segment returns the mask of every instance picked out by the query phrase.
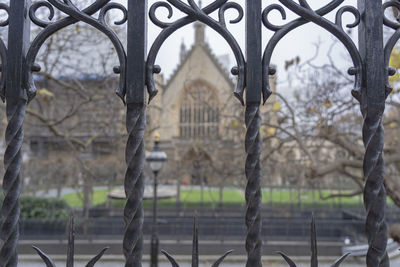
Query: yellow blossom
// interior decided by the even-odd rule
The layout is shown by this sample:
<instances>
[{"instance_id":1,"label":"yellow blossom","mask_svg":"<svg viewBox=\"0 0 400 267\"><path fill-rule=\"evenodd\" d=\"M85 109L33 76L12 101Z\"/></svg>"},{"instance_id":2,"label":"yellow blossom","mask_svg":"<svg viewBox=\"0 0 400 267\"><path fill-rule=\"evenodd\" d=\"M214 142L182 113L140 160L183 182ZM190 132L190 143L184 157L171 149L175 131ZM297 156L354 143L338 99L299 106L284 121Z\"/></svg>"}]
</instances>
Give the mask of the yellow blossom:
<instances>
[{"instance_id":1,"label":"yellow blossom","mask_svg":"<svg viewBox=\"0 0 400 267\"><path fill-rule=\"evenodd\" d=\"M275 102L273 105L273 111L277 112L280 111L281 107L281 106L280 102Z\"/></svg>"}]
</instances>

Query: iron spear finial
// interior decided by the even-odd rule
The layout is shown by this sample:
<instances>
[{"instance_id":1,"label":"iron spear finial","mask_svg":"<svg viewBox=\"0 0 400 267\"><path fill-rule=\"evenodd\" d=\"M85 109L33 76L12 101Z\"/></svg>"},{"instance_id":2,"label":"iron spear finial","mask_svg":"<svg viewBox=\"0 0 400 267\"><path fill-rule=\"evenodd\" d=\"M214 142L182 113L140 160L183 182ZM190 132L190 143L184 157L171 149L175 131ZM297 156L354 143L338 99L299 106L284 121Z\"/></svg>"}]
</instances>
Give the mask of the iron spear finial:
<instances>
[{"instance_id":1,"label":"iron spear finial","mask_svg":"<svg viewBox=\"0 0 400 267\"><path fill-rule=\"evenodd\" d=\"M312 252L311 259L311 267L318 267L317 250L316 230L314 213L312 214L311 229L311 254ZM287 255L282 252L278 251L277 253L281 255L286 262L288 263L289 267L297 267L293 260L290 259ZM346 253L334 262L331 266L332 267L339 267L342 262L350 255L350 253Z\"/></svg>"},{"instance_id":2,"label":"iron spear finial","mask_svg":"<svg viewBox=\"0 0 400 267\"><path fill-rule=\"evenodd\" d=\"M67 261L66 266L69 267L73 267L74 261L73 263L74 257L74 243L75 235L74 218L72 214L71 214L69 227L68 242L67 257ZM42 259L46 265L46 267L56 267L55 263L51 260L52 259L37 247L33 246L33 247ZM86 264L86 267L93 267L104 254L108 247L105 247L94 257Z\"/></svg>"},{"instance_id":3,"label":"iron spear finial","mask_svg":"<svg viewBox=\"0 0 400 267\"><path fill-rule=\"evenodd\" d=\"M195 217L194 220L194 227L193 225L194 230L193 234L192 255L192 266L190 267L198 267L199 265L199 256L198 247L199 243L198 236L198 228L197 217ZM170 262L172 266L173 267L179 267L179 265L175 259L167 252L163 250L160 251L167 257L167 258ZM222 261L226 258L226 256L233 252L233 250L229 250L231 251L228 251L215 262L213 264L211 267L218 267Z\"/></svg>"}]
</instances>

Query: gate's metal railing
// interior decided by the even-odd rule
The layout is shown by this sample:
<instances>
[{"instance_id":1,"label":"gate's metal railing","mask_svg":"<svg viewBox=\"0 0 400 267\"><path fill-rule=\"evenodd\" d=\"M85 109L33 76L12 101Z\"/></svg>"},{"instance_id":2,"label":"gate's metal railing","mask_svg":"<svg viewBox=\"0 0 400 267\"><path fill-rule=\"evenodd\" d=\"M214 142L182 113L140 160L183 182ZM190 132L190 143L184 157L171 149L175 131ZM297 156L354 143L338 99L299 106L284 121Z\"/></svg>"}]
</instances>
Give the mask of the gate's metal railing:
<instances>
[{"instance_id":1,"label":"gate's metal railing","mask_svg":"<svg viewBox=\"0 0 400 267\"><path fill-rule=\"evenodd\" d=\"M384 136L382 121L386 98L391 91L387 76L395 73L388 65L390 54L400 35L400 24L384 15L387 8L400 8L400 1L392 0L383 4L381 0L358 0L358 8L347 6L340 7L344 0L333 0L318 10L313 10L306 0L279 0L281 4L270 4L262 11L262 0L244 0L245 11L239 3L226 0L216 0L202 9L194 0L165 0L154 3L149 10L149 18L162 29L147 54L147 0L128 0L128 8L108 0L97 0L83 10L76 7L71 0L47 0L35 1L32 5L31 0L10 0L8 4L0 3L0 9L8 12L8 18L0 23L2 27L9 26L8 46L0 40L0 54L2 62L1 95L5 101L8 124L6 131L6 149L4 158L5 172L3 183L5 198L2 210L3 223L0 230L0 266L17 266L18 225L20 208L18 199L21 187L20 173L22 162L21 149L24 137L23 126L26 106L35 95L36 90L33 80L32 73L41 69L34 61L41 46L54 33L79 21L89 24L105 34L112 42L118 54L120 65L113 70L121 76L117 94L126 102L127 114L126 124L129 137L126 149L127 168L125 182L127 201L124 214L126 228L122 247L126 258L126 266L141 266L143 242L143 212L142 201L144 185L143 170L145 161L144 136L146 125L146 86L150 101L157 94L153 74L161 71L160 67L154 64L161 45L175 31L192 22L201 21L217 31L229 43L238 64L231 70L238 78L234 95L246 106L245 117L247 131L245 142L247 157L245 168L248 182L246 189L247 212L245 220L247 228L246 249L248 254L247 267L261 267L262 248L260 207L261 203L261 171L260 156L262 148L259 134L261 122L260 104L270 97L269 76L276 72L270 64L270 59L278 42L288 33L309 22L318 25L332 34L343 43L350 55L354 65L347 73L355 76L353 95L359 102L364 120L363 137L365 146L364 173L366 180L364 195L365 207L367 212L366 231L369 243L367 267L390 266L386 251L387 228L384 218L384 209L386 197L384 185L384 161L382 155ZM235 39L226 26L225 11L229 9L235 9L240 15L229 23L238 23L246 12L246 57ZM120 9L125 17L115 24L127 23L127 51L106 21L105 16L110 9ZM346 27L359 27L359 45L355 44L343 28L342 16L347 11L354 15L355 21ZM278 10L285 20L286 15L284 7L297 14L298 18L281 26L275 25L268 18L272 10ZM167 8L171 17L174 7L187 15L173 22L164 22L157 18L156 10L161 7ZM262 25L275 32L262 55ZM383 24L396 31L385 46L383 40ZM43 29L30 44L30 26L32 22ZM36 13L39 8L46 8L50 13L49 22L37 17ZM56 9L66 15L62 20L52 21ZM327 20L324 16L338 8L334 22ZM219 12L217 21L209 15L214 12ZM316 257L313 257L313 266L317 266Z\"/></svg>"}]
</instances>

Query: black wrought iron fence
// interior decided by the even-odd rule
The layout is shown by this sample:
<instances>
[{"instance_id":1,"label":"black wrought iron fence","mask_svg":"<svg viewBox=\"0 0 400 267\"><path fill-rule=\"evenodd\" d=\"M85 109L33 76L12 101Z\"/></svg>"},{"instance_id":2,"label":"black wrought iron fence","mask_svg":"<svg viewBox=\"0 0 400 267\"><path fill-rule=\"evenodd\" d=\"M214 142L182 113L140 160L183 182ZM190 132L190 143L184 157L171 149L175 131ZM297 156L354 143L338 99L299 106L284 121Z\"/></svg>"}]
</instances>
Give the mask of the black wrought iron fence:
<instances>
[{"instance_id":1,"label":"black wrought iron fence","mask_svg":"<svg viewBox=\"0 0 400 267\"><path fill-rule=\"evenodd\" d=\"M247 233L241 217L209 218L200 217L197 219L199 227L199 234L203 241L213 241L217 242L238 241L243 239ZM310 235L309 226L310 218L273 218L263 219L262 238L266 241L307 241ZM317 222L318 224L319 240L343 243L347 237L350 242L364 240L363 228L363 220L349 219L346 220L334 218L324 219L318 218ZM123 226L122 217L115 217L113 218L103 218L75 219L75 228L79 239L99 240L115 240L120 238L123 234ZM26 240L64 240L68 235L68 224L67 220L26 219L21 221L20 228L21 239ZM177 242L190 240L192 236L192 225L193 217L163 217L158 220L158 234L162 240L175 241ZM143 232L144 235L149 241L152 228L151 217L146 217Z\"/></svg>"},{"instance_id":2,"label":"black wrought iron fence","mask_svg":"<svg viewBox=\"0 0 400 267\"><path fill-rule=\"evenodd\" d=\"M247 132L244 142L247 155L245 170L247 180L246 195L247 211L244 219L247 230L245 245L248 256L246 267L261 267L262 246L261 191L261 170L260 155L262 150L260 133L261 119L260 105L266 102L271 94L269 78L276 71L270 62L276 46L286 34L307 23L313 23L328 31L340 41L348 51L354 66L348 70L349 75L356 76L352 95L359 101L364 124L362 131L365 148L364 167L365 184L364 202L367 213L366 225L369 247L366 262L367 267L390 266L386 251L387 231L384 214L386 199L384 183L385 170L383 156L384 132L382 121L387 96L392 91L387 78L396 72L388 67L390 54L400 35L400 23L384 15L387 8L400 9L400 2L396 0L387 1L383 5L382 0L358 0L358 7L342 6L343 0L333 0L317 10L313 10L306 0L279 0L280 4L270 4L262 11L262 0L247 0L240 3L224 0L216 0L204 7L200 7L194 0L168 0L155 2L148 10L147 0L128 0L128 7L108 0L97 0L84 9L80 9L70 0L44 0L32 2L28 0L13 0L0 4L0 9L8 13L8 17L0 23L2 27L8 26L8 46L0 40L0 54L2 63L1 96L5 100L8 123L6 131L6 149L4 158L5 172L3 183L5 198L2 208L3 222L0 231L1 246L0 251L0 266L17 266L18 258L16 249L19 237L19 196L21 188L22 145L24 138L23 127L26 107L35 96L36 90L32 74L40 69L35 60L39 50L46 40L59 30L82 21L103 33L111 40L119 59L119 64L113 71L121 76L117 94L126 103L126 125L129 137L126 147L126 159L127 167L125 182L127 201L124 213L125 233L123 240L123 250L126 260L125 266L141 266L143 245L143 211L142 202L144 186L143 170L145 161L144 135L146 127L146 99L152 100L158 94L153 74L162 70L154 63L162 45L174 32L188 24L199 21L211 27L225 39L234 53L237 63L231 72L238 77L234 94L245 107L245 117ZM226 27L225 11L235 9L239 16L228 23L239 23L245 15L246 30L246 52L242 51L235 38ZM126 50L104 17L110 9L120 9L124 15L123 19L114 24L127 24L127 43ZM299 17L282 25L276 25L270 21L270 11L278 11L285 20L287 8ZM162 29L147 54L147 18ZM176 9L186 15L175 21L163 21L157 17L156 10L161 7L166 8L171 16ZM355 44L345 30L344 26L351 28L359 26L359 44ZM266 47L262 47L262 26L274 32ZM383 25L396 31L384 45L383 39ZM48 21L39 18L36 11L43 8L51 12ZM313 249L312 266L317 266L315 231L313 232L312 245ZM347 12L354 15L354 23L343 25L342 16ZM29 42L32 23L43 29ZM66 16L61 20L53 20L56 9ZM193 266L198 266L198 251L194 249ZM324 16L335 11L335 21L328 20ZM215 12L219 13L216 20L209 15ZM296 266L289 259L285 258L291 266ZM67 266L73 264L71 255ZM47 265L52 266L48 258ZM174 266L179 266L171 259Z\"/></svg>"}]
</instances>

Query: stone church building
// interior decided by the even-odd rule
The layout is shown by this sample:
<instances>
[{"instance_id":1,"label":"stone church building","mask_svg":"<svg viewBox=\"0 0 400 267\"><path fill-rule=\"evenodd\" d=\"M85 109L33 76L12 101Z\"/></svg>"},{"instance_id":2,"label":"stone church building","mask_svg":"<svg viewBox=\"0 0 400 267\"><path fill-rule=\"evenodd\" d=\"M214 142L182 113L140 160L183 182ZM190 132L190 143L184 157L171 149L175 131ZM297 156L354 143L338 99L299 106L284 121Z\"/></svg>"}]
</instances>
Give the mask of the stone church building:
<instances>
[{"instance_id":1,"label":"stone church building","mask_svg":"<svg viewBox=\"0 0 400 267\"><path fill-rule=\"evenodd\" d=\"M159 94L149 106L149 128L154 130L160 137L162 149L166 151L169 159L167 170L164 175L167 180L173 179L178 176L182 178L182 182L186 184L196 184L213 182L230 184L243 177L244 162L245 158L243 140L245 132L244 121L244 109L233 94L237 77L230 76L228 64L224 64L225 58L214 55L210 45L206 42L205 25L201 23L195 23L195 42L188 51L182 43L180 55L180 62L168 81L158 80ZM150 143L146 147L150 149ZM275 82L272 83L275 88Z\"/></svg>"}]
</instances>

